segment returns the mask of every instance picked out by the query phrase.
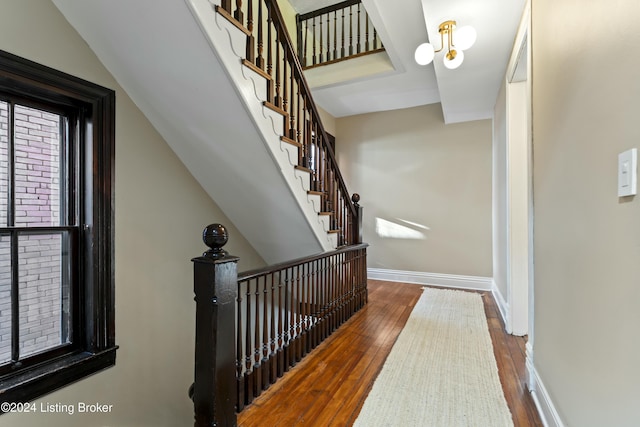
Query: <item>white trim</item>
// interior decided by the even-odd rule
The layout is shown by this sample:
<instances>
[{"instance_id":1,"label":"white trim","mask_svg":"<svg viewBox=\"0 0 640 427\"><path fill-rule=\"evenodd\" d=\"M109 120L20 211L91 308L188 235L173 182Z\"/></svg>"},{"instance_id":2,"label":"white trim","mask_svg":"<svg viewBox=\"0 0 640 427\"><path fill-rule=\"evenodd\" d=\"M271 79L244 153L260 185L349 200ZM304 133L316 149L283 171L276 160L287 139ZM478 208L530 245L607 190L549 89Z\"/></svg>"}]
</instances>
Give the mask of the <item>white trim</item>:
<instances>
[{"instance_id":1,"label":"white trim","mask_svg":"<svg viewBox=\"0 0 640 427\"><path fill-rule=\"evenodd\" d=\"M491 291L498 307L501 316L505 325L506 332L510 334L512 330L510 320L510 311L509 306L501 293L494 280L492 280L492 287Z\"/></svg>"},{"instance_id":2,"label":"white trim","mask_svg":"<svg viewBox=\"0 0 640 427\"><path fill-rule=\"evenodd\" d=\"M475 290L492 291L493 283L493 279L488 277L468 276L421 272L371 268L368 268L367 271L369 279L410 283L454 288Z\"/></svg>"},{"instance_id":3,"label":"white trim","mask_svg":"<svg viewBox=\"0 0 640 427\"><path fill-rule=\"evenodd\" d=\"M539 375L532 361L532 349L527 342L527 360L526 362L529 373L529 386L531 394L542 422L545 427L565 427L552 401L550 396Z\"/></svg>"}]
</instances>

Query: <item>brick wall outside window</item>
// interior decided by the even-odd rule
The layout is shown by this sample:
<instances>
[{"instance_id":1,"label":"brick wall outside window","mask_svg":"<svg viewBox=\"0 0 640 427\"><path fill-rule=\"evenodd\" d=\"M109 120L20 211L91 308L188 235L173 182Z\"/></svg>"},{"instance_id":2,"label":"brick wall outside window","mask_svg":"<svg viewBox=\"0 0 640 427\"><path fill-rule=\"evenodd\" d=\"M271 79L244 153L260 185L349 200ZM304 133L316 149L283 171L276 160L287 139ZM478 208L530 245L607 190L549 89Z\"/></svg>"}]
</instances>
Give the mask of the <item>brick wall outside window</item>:
<instances>
[{"instance_id":1,"label":"brick wall outside window","mask_svg":"<svg viewBox=\"0 0 640 427\"><path fill-rule=\"evenodd\" d=\"M60 225L60 203L61 197L60 172L60 116L39 110L17 105L14 112L15 120L14 134L15 144L15 227L31 227ZM22 357L59 345L64 342L62 322L63 301L67 301L62 284L62 257L64 240L61 233L44 233L38 234L20 234L18 242L20 353ZM0 363L11 358L11 269L10 238L3 235L0 239ZM8 219L9 159L8 103L0 102L0 227L6 227Z\"/></svg>"}]
</instances>

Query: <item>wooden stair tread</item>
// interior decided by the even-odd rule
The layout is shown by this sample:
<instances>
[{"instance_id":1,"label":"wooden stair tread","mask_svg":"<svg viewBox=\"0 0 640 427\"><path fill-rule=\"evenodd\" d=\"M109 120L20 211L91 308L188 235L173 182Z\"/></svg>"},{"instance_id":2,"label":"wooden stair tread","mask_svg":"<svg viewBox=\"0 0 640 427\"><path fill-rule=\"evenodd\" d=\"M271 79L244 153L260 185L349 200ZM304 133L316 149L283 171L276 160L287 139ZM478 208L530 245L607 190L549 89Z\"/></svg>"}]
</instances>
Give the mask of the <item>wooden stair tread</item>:
<instances>
[{"instance_id":1,"label":"wooden stair tread","mask_svg":"<svg viewBox=\"0 0 640 427\"><path fill-rule=\"evenodd\" d=\"M336 234L341 232L341 229L332 229L327 232L330 234Z\"/></svg>"},{"instance_id":2,"label":"wooden stair tread","mask_svg":"<svg viewBox=\"0 0 640 427\"><path fill-rule=\"evenodd\" d=\"M242 59L242 64L263 77L269 81L273 79L272 78L266 71L262 69L252 62L246 59Z\"/></svg>"},{"instance_id":3,"label":"wooden stair tread","mask_svg":"<svg viewBox=\"0 0 640 427\"><path fill-rule=\"evenodd\" d=\"M301 143L294 140L290 138L285 136L281 136L280 139L282 141L298 147L300 147L299 148L303 146Z\"/></svg>"},{"instance_id":4,"label":"wooden stair tread","mask_svg":"<svg viewBox=\"0 0 640 427\"><path fill-rule=\"evenodd\" d=\"M268 101L264 101L263 104L265 107L270 109L282 115L287 118L288 118L289 114L286 111L272 103Z\"/></svg>"},{"instance_id":5,"label":"wooden stair tread","mask_svg":"<svg viewBox=\"0 0 640 427\"><path fill-rule=\"evenodd\" d=\"M322 192L321 192L309 190L308 192L307 190L307 194L311 195L315 195L322 196L325 194Z\"/></svg>"},{"instance_id":6,"label":"wooden stair tread","mask_svg":"<svg viewBox=\"0 0 640 427\"><path fill-rule=\"evenodd\" d=\"M334 213L332 212L326 211L322 211L324 212L319 212L318 215L329 216L334 215Z\"/></svg>"},{"instance_id":7,"label":"wooden stair tread","mask_svg":"<svg viewBox=\"0 0 640 427\"><path fill-rule=\"evenodd\" d=\"M225 9L218 5L216 5L215 8L216 12L218 13L236 27L243 32L246 36L251 36L251 32L247 29L228 12Z\"/></svg>"},{"instance_id":8,"label":"wooden stair tread","mask_svg":"<svg viewBox=\"0 0 640 427\"><path fill-rule=\"evenodd\" d=\"M297 165L293 167L297 170L300 170L305 172L312 173L312 171L304 166Z\"/></svg>"}]
</instances>

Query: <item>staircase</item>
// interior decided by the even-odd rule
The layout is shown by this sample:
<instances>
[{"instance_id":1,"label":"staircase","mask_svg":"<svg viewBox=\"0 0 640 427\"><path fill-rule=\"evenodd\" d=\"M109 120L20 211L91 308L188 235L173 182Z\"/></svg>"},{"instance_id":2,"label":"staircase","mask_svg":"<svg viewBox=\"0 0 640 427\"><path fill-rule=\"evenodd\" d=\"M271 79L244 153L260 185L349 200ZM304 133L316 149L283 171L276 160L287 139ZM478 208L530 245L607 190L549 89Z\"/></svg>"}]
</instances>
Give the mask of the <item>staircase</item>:
<instances>
[{"instance_id":1,"label":"staircase","mask_svg":"<svg viewBox=\"0 0 640 427\"><path fill-rule=\"evenodd\" d=\"M356 242L354 222L356 210L349 197L295 52L275 1L265 0L238 1L220 0L161 0L118 0L107 2L100 0L52 0L81 35L198 181L264 259L270 264L333 249Z\"/></svg>"}]
</instances>

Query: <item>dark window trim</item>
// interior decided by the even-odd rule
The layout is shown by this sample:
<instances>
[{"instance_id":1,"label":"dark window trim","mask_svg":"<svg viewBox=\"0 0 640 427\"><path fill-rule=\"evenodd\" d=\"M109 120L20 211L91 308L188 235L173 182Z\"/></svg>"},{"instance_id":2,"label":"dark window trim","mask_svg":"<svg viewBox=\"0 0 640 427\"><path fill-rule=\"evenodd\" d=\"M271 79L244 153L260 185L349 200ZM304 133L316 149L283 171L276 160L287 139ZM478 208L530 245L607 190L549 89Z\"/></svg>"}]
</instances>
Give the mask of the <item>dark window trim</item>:
<instances>
[{"instance_id":1,"label":"dark window trim","mask_svg":"<svg viewBox=\"0 0 640 427\"><path fill-rule=\"evenodd\" d=\"M69 107L80 111L80 125L84 129L78 129L81 156L80 163L88 165L80 172L80 191L84 200L80 207L80 250L85 253L83 265L79 265L80 285L80 295L76 295L74 308L81 323L81 332L67 353L1 377L0 402L25 402L56 390L87 376L114 365L117 347L115 341L114 242L115 92L111 90L0 50L0 90L11 94L47 104L54 103L62 108Z\"/></svg>"}]
</instances>

